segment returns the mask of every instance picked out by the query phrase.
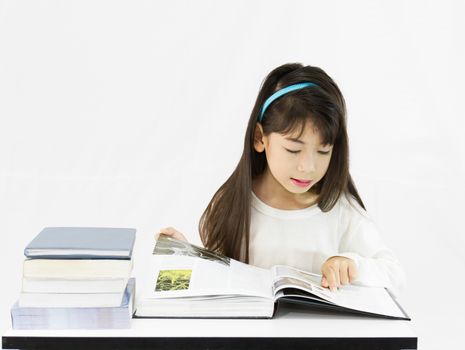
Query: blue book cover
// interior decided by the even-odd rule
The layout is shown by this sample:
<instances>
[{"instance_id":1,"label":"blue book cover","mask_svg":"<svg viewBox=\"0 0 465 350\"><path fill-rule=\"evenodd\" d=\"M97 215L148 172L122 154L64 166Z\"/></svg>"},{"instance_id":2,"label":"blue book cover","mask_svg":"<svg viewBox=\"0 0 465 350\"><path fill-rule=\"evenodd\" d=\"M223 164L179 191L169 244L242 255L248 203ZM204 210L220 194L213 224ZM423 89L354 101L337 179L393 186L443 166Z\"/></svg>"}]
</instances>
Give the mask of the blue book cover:
<instances>
[{"instance_id":1,"label":"blue book cover","mask_svg":"<svg viewBox=\"0 0 465 350\"><path fill-rule=\"evenodd\" d=\"M25 247L24 254L27 258L66 259L131 259L135 238L136 229L130 228L83 227L46 227Z\"/></svg>"}]
</instances>

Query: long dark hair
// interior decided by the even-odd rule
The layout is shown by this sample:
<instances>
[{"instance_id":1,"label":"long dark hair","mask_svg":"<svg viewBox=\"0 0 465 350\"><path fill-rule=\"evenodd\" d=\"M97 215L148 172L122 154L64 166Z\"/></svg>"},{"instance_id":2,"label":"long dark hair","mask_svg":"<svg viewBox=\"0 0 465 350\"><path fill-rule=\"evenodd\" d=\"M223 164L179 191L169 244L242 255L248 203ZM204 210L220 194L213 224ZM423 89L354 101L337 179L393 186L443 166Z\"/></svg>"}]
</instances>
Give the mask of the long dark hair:
<instances>
[{"instance_id":1,"label":"long dark hair","mask_svg":"<svg viewBox=\"0 0 465 350\"><path fill-rule=\"evenodd\" d=\"M254 134L260 111L266 99L276 91L287 86L302 82L313 82L319 86L305 88L288 93L275 101L267 109L261 122L264 134L276 133L285 134L299 129L302 134L306 121L310 119L320 132L323 143L333 145L333 150L329 166L323 178L309 190L318 193L318 205L323 212L331 210L340 196L350 194L365 209L363 203L349 174L349 160L348 139L346 127L346 110L344 98L334 81L320 67L304 66L299 63L289 63L276 68L269 73L262 84L249 120L245 136L243 153L237 166L232 174L214 195L201 217L199 223L199 232L203 243L206 248L249 263L249 236L251 212L251 201L252 181L265 171L267 164L265 152L256 152L254 148Z\"/></svg>"}]
</instances>

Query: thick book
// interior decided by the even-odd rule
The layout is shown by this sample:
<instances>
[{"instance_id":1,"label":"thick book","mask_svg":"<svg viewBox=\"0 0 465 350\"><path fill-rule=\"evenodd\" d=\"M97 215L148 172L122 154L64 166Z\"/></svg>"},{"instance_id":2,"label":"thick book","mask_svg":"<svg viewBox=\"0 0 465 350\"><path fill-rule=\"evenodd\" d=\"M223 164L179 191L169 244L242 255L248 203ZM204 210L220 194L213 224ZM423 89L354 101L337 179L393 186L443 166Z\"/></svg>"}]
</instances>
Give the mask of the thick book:
<instances>
[{"instance_id":1,"label":"thick book","mask_svg":"<svg viewBox=\"0 0 465 350\"><path fill-rule=\"evenodd\" d=\"M64 279L60 278L29 278L23 277L21 292L30 293L48 293L52 294L55 293L122 293L125 289L129 278L88 279L84 279L68 278Z\"/></svg>"},{"instance_id":2,"label":"thick book","mask_svg":"<svg viewBox=\"0 0 465 350\"><path fill-rule=\"evenodd\" d=\"M25 259L23 263L23 277L34 279L101 279L128 278L131 273L133 266L133 260L107 259Z\"/></svg>"},{"instance_id":3,"label":"thick book","mask_svg":"<svg viewBox=\"0 0 465 350\"><path fill-rule=\"evenodd\" d=\"M120 305L127 283L132 271L133 260L71 259L25 259L23 267L23 275L22 286L18 302L19 307L115 307Z\"/></svg>"},{"instance_id":4,"label":"thick book","mask_svg":"<svg viewBox=\"0 0 465 350\"><path fill-rule=\"evenodd\" d=\"M24 255L29 258L71 259L130 259L132 255L136 230L132 228L81 227L46 227L27 245L24 251Z\"/></svg>"},{"instance_id":5,"label":"thick book","mask_svg":"<svg viewBox=\"0 0 465 350\"><path fill-rule=\"evenodd\" d=\"M22 292L27 293L123 293L133 268L133 260L111 259L26 259L23 264Z\"/></svg>"},{"instance_id":6,"label":"thick book","mask_svg":"<svg viewBox=\"0 0 465 350\"><path fill-rule=\"evenodd\" d=\"M334 292L320 286L321 276L287 266L277 265L269 269L265 269L246 264L183 241L160 235L155 245L145 277L138 282L140 294L136 301L135 317L234 318L272 318L279 304L288 302L299 304L310 312L312 308L328 308L342 312L356 313L362 315L395 319L410 320L408 315L391 295L386 288L376 287L366 287L353 284L343 286Z\"/></svg>"},{"instance_id":7,"label":"thick book","mask_svg":"<svg viewBox=\"0 0 465 350\"><path fill-rule=\"evenodd\" d=\"M63 308L72 307L116 307L120 305L124 295L124 292L99 293L65 293L59 292L47 293L25 292L21 291L19 295L18 306L23 307L65 307Z\"/></svg>"},{"instance_id":8,"label":"thick book","mask_svg":"<svg viewBox=\"0 0 465 350\"><path fill-rule=\"evenodd\" d=\"M124 296L119 306L109 307L22 307L16 302L11 309L12 329L115 329L130 328L134 308L135 288L135 278L130 278L124 293Z\"/></svg>"}]
</instances>

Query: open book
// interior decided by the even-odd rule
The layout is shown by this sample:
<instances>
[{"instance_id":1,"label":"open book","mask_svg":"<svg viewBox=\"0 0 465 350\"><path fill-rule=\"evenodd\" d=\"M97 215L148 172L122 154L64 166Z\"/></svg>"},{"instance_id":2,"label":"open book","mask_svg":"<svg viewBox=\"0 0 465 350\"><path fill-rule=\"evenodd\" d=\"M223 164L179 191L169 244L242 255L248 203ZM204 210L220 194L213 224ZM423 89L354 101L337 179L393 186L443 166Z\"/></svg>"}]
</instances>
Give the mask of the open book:
<instances>
[{"instance_id":1,"label":"open book","mask_svg":"<svg viewBox=\"0 0 465 350\"><path fill-rule=\"evenodd\" d=\"M346 285L333 292L320 286L321 276L303 271L287 266L274 266L269 270L242 263L184 241L180 241L161 234L155 245L145 278L140 281L141 294L137 297L135 317L252 318L272 318L279 303L290 302L334 309L343 311L388 318L411 320L385 288Z\"/></svg>"}]
</instances>

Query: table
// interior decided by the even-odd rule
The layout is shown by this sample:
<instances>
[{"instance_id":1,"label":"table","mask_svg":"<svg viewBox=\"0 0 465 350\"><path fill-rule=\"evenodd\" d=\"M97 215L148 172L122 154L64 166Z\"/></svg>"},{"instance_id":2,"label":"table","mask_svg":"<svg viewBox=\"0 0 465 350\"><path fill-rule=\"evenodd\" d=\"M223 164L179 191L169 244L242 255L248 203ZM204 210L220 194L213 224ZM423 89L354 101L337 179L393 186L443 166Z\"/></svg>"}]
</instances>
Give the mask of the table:
<instances>
[{"instance_id":1,"label":"table","mask_svg":"<svg viewBox=\"0 0 465 350\"><path fill-rule=\"evenodd\" d=\"M279 309L273 319L133 319L131 329L114 330L8 330L2 337L3 349L111 349L244 349L250 350L257 349L382 349L417 349L417 335L412 331L412 321L392 320L353 315L345 315L325 310L317 311L300 308L296 305L286 304Z\"/></svg>"}]
</instances>

